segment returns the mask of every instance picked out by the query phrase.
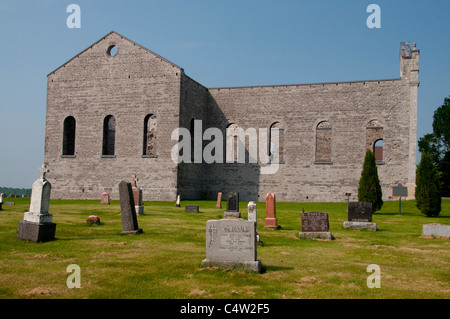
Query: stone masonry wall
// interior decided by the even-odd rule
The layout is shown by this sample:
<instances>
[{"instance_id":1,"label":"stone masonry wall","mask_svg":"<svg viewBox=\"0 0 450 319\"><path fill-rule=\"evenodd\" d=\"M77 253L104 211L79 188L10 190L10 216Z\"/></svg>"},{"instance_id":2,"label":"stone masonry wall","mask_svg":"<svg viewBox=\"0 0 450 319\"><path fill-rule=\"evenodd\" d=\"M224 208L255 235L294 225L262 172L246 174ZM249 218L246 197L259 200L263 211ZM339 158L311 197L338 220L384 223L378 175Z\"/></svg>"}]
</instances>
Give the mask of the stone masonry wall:
<instances>
[{"instance_id":1,"label":"stone masonry wall","mask_svg":"<svg viewBox=\"0 0 450 319\"><path fill-rule=\"evenodd\" d=\"M48 178L52 184L52 198L63 198L100 199L100 193L109 192L113 199L118 199L118 184L123 179L129 180L134 173L139 177L138 186L144 189L143 200L175 200L177 191L177 165L171 159L171 150L173 143L167 133L173 131L179 124L179 117L181 69L153 53L113 32L59 68L48 75L48 89L46 126L45 159L51 169ZM157 114L157 157L143 157L144 119L149 114ZM103 122L107 115L113 115L116 120L115 157L102 157ZM76 124L75 156L62 157L63 133L63 123L66 116L74 116ZM114 44L119 50L115 56L108 56L107 49Z\"/></svg>"},{"instance_id":2,"label":"stone masonry wall","mask_svg":"<svg viewBox=\"0 0 450 319\"><path fill-rule=\"evenodd\" d=\"M211 101L209 107L221 115L209 116L210 126L223 127L227 121L235 123L244 129L251 127L258 128L267 128L274 122L281 122L284 128L284 163L280 164L278 173L266 175L255 173L260 167L248 167L249 164L235 164L209 165L203 187L211 193L210 198L217 191L225 192L233 190L243 193L242 200L264 200L266 193L276 193L278 201L342 201L346 199L345 193L352 193L352 200L357 199L357 189L366 149L366 136L367 124L376 118L383 124L384 156L385 165L379 165L378 170L383 190L383 198L387 200L392 193L392 186L408 183L408 163L410 119L407 115L410 107L409 100L409 82L399 79L391 80L264 87L230 88L210 89ZM316 126L323 121L327 121L331 126L331 163L315 162L316 148Z\"/></svg>"},{"instance_id":3,"label":"stone masonry wall","mask_svg":"<svg viewBox=\"0 0 450 319\"><path fill-rule=\"evenodd\" d=\"M391 197L392 187L402 184L413 190L415 181L418 69L418 50L413 49L411 57L401 57L401 76L397 79L331 83L207 89L186 75L180 67L116 33L112 32L48 75L45 160L51 170L47 177L52 182L52 198L100 199L100 193L107 192L118 200L118 183L136 174L145 200L175 200L178 193L184 199L202 198L215 199L218 192L238 191L242 201L264 201L267 193L275 193L278 201L346 201L345 193L352 193L350 200L355 200L366 148L372 147L376 139L383 139L383 161L377 164L385 201ZM202 120L202 133L208 128L219 128L225 138L227 127L232 124L243 129L277 128L282 134L282 157L275 174L267 174L268 164L248 163L251 156L250 144L260 142L247 139L240 142L246 145L246 163L175 163L172 158L172 152L178 141L170 139L176 128L191 128L191 120ZM104 118L110 115L115 116L115 155L102 156ZM156 155L143 155L145 119L151 114L156 115ZM70 116L75 117L75 155L62 156L64 120ZM109 56L108 49L115 45L119 52L114 56ZM375 119L378 128L368 128L368 124ZM268 144L256 146L265 150L269 150ZM223 148L225 161L226 146L224 142ZM203 141L202 149L210 142Z\"/></svg>"}]
</instances>

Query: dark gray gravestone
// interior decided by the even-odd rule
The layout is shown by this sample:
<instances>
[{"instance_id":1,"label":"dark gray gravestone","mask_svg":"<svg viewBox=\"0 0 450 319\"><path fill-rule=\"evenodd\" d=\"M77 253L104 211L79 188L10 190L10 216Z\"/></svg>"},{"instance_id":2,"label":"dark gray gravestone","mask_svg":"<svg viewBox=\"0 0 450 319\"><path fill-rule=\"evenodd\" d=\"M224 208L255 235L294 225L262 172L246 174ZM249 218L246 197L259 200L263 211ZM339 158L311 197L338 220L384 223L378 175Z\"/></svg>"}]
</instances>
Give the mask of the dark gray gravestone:
<instances>
[{"instance_id":1,"label":"dark gray gravestone","mask_svg":"<svg viewBox=\"0 0 450 319\"><path fill-rule=\"evenodd\" d=\"M231 192L228 194L227 205L227 210L224 214L225 219L226 218L239 218L241 217L241 213L239 211L239 193L237 192Z\"/></svg>"},{"instance_id":2,"label":"dark gray gravestone","mask_svg":"<svg viewBox=\"0 0 450 319\"><path fill-rule=\"evenodd\" d=\"M329 231L329 223L328 214L323 212L311 211L313 212L303 212L301 215L301 230L302 230L299 234L299 238L312 238L331 239L335 239Z\"/></svg>"},{"instance_id":3,"label":"dark gray gravestone","mask_svg":"<svg viewBox=\"0 0 450 319\"><path fill-rule=\"evenodd\" d=\"M364 202L350 202L348 205L348 221L344 222L343 227L347 229L360 230L364 229L376 231L377 229L377 224L372 222L372 203Z\"/></svg>"},{"instance_id":4,"label":"dark gray gravestone","mask_svg":"<svg viewBox=\"0 0 450 319\"><path fill-rule=\"evenodd\" d=\"M138 228L138 224L136 215L135 206L132 189L131 183L124 180L119 183L119 191L121 211L122 227L122 234L134 234L143 233L142 229Z\"/></svg>"},{"instance_id":5,"label":"dark gray gravestone","mask_svg":"<svg viewBox=\"0 0 450 319\"><path fill-rule=\"evenodd\" d=\"M227 212L239 212L239 193L235 192L231 192L228 194L227 207Z\"/></svg>"},{"instance_id":6,"label":"dark gray gravestone","mask_svg":"<svg viewBox=\"0 0 450 319\"><path fill-rule=\"evenodd\" d=\"M185 211L188 212L199 212L199 206L197 205L186 205L185 207Z\"/></svg>"},{"instance_id":7,"label":"dark gray gravestone","mask_svg":"<svg viewBox=\"0 0 450 319\"><path fill-rule=\"evenodd\" d=\"M363 222L372 222L372 203L364 202L350 202L348 205L348 221Z\"/></svg>"}]
</instances>

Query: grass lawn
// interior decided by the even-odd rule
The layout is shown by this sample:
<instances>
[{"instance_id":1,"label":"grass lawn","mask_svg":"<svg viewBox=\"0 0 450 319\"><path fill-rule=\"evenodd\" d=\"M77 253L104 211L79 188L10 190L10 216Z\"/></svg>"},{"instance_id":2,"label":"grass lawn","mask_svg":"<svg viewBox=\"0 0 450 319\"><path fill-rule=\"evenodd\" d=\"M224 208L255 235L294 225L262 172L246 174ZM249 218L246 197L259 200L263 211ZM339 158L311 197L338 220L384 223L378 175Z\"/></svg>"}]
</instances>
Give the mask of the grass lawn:
<instances>
[{"instance_id":1,"label":"grass lawn","mask_svg":"<svg viewBox=\"0 0 450 319\"><path fill-rule=\"evenodd\" d=\"M347 220L346 203L277 203L277 218L282 230L264 230L265 202L257 203L258 215L258 231L264 244L258 247L258 257L265 270L260 274L234 270L221 270L201 267L201 262L206 256L206 220L222 218L225 209L215 209L215 201L182 201L182 208L174 208L174 202L144 202L145 215L138 217L138 223L145 233L138 235L121 235L120 201L112 201L110 205L100 205L98 201L51 200L50 211L56 224L56 240L45 243L31 243L16 239L17 225L29 207L29 198L14 198L15 205L7 206L0 213L0 299L33 298L105 298L194 299L198 298L279 299L308 298L419 299L450 298L450 240L439 238L421 238L422 225L432 223L450 224L450 199L443 200L440 217L429 218L422 215L415 206L415 201L402 201L402 214L399 216L398 201L385 202L381 211L374 214L373 220L378 226L378 231L359 231L343 229L343 222ZM329 214L331 232L336 239L331 241L299 239L298 234L301 228L300 217L303 208L307 211L323 211ZM367 288L367 267L371 264L379 265L381 272L381 288ZM68 277L67 266L77 264L81 270L81 288L68 289L66 282ZM100 216L102 225L87 225L85 221L90 214ZM188 213L183 210L186 204L200 204L200 213ZM247 202L240 202L242 217L247 218Z\"/></svg>"}]
</instances>

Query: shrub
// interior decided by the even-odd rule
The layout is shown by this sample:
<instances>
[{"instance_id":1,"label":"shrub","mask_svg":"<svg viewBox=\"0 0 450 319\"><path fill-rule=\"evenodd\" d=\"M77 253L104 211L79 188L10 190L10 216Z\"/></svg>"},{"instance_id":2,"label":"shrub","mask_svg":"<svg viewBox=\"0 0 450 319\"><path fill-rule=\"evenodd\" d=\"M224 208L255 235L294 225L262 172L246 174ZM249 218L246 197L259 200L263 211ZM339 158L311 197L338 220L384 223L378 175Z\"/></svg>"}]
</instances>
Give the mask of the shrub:
<instances>
[{"instance_id":1,"label":"shrub","mask_svg":"<svg viewBox=\"0 0 450 319\"><path fill-rule=\"evenodd\" d=\"M373 212L380 210L383 204L382 195L382 191L378 175L378 172L376 164L376 160L373 152L368 149L366 153L358 189L358 200L361 202L372 202Z\"/></svg>"},{"instance_id":2,"label":"shrub","mask_svg":"<svg viewBox=\"0 0 450 319\"><path fill-rule=\"evenodd\" d=\"M433 163L431 156L427 152L423 152L421 159L416 171L416 186L415 195L417 208L425 215L429 217L433 217L438 216L441 210L441 191L436 168Z\"/></svg>"}]
</instances>

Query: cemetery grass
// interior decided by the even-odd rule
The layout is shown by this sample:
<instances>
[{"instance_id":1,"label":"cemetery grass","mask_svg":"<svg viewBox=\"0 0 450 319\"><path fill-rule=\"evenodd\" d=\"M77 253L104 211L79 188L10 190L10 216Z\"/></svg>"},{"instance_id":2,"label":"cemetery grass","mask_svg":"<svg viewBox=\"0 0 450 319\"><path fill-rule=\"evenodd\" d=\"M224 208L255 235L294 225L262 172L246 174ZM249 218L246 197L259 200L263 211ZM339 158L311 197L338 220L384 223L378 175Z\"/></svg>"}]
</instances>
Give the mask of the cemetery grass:
<instances>
[{"instance_id":1,"label":"cemetery grass","mask_svg":"<svg viewBox=\"0 0 450 319\"><path fill-rule=\"evenodd\" d=\"M111 201L111 205L100 205L98 200L51 200L50 209L56 226L56 240L45 243L31 243L16 239L17 225L29 207L29 198L15 198L13 206L3 206L4 210L0 212L0 299L52 298L57 299L106 299L110 298L127 299L230 299L292 299L299 298L336 299L423 299L448 298L450 294L450 240L442 238L421 238L422 225L432 223L450 224L450 200L444 198L440 216L432 218L423 216L415 206L415 201L402 201L402 214L399 216L398 201L385 202L381 211L375 213L373 219L378 225L378 231L359 231L343 229L343 222L347 220L346 203L277 203L277 218L282 230L264 230L265 202L257 202L258 218L257 228L263 242L258 248L258 258L262 263L264 270L262 274L251 273L239 270L222 270L215 268L201 268L201 261L206 258L205 229L207 220L222 218L225 209L215 209L215 201L182 201L181 208L174 207L174 202L144 202L145 215L138 217L139 226L144 232L139 235L121 235L120 201ZM302 208L306 211L323 211L329 214L330 230L335 237L333 241L299 239L298 234L301 229L300 218ZM67 284L67 266L77 264L81 270L81 288L68 289ZM367 279L371 274L366 269L371 264L380 265L381 288L368 288ZM85 221L89 215L98 215L101 220L101 225L88 225ZM190 213L183 211L186 204L200 205L200 213ZM242 217L247 218L247 202L240 202Z\"/></svg>"}]
</instances>

